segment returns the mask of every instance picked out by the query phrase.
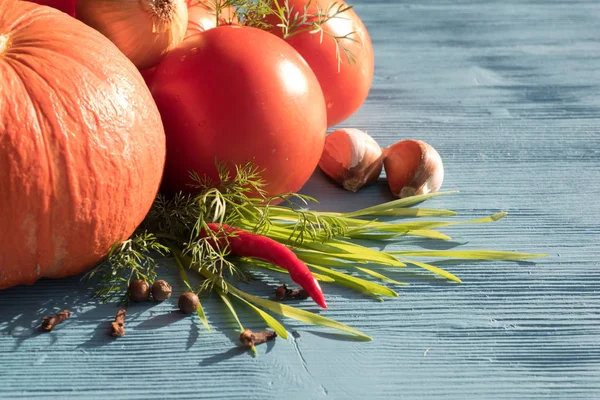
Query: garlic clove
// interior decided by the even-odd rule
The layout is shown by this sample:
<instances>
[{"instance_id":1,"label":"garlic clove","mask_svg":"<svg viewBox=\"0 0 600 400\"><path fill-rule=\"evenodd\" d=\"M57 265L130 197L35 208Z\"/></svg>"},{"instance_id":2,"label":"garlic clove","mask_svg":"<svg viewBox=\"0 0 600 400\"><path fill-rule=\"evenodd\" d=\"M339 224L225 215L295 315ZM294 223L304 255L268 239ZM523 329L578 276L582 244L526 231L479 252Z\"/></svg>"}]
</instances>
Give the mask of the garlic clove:
<instances>
[{"instance_id":1,"label":"garlic clove","mask_svg":"<svg viewBox=\"0 0 600 400\"><path fill-rule=\"evenodd\" d=\"M444 175L443 163L439 154L434 148L427 143L417 140L403 140L389 147L384 150L384 161L383 161L388 183L390 189L395 196L400 198L436 192L439 190L442 184Z\"/></svg>"},{"instance_id":2,"label":"garlic clove","mask_svg":"<svg viewBox=\"0 0 600 400\"><path fill-rule=\"evenodd\" d=\"M333 180L349 191L356 192L365 185L375 182L380 175L383 167L383 154L381 148L373 138L363 131L351 127L334 131L326 137L324 149L319 164L320 169Z\"/></svg>"}]
</instances>

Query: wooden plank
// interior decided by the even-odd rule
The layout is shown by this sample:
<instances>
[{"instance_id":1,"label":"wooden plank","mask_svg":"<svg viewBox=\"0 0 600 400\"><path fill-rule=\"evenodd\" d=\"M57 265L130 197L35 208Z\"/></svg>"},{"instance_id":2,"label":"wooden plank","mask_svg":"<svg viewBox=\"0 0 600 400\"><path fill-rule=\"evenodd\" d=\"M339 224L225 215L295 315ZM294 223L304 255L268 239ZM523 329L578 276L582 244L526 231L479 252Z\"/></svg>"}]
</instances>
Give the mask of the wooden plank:
<instances>
[{"instance_id":1,"label":"wooden plank","mask_svg":"<svg viewBox=\"0 0 600 400\"><path fill-rule=\"evenodd\" d=\"M446 172L444 188L461 190L460 194L433 199L426 205L460 211L459 219L479 217L504 209L510 216L494 224L446 228L442 231L455 239L448 246L549 253L550 257L536 263L470 263L444 265L464 280L461 285L404 273L391 274L396 279L411 282L412 286L398 289L401 297L380 303L324 284L330 308L321 314L348 324L374 337L374 342L355 342L315 327L290 322L291 338L260 347L258 359L234 349L235 323L215 298L204 302L214 334L207 333L196 319L172 313L176 301L131 308L127 336L116 341L106 335L107 324L117 310L115 306L100 306L89 300L78 278L41 282L32 287L10 289L0 293L0 398L12 399L48 396L79 398L305 398L509 399L520 398L600 398L600 233L599 216L600 176L600 7L596 1L444 1L362 1L354 2L373 39L376 53L376 75L369 99L357 114L342 125L366 129L384 146L409 136L430 142L443 156ZM302 191L320 198L319 209L352 210L390 199L384 181L357 194L342 192L318 172ZM64 306L74 309L74 316L52 334L37 334L34 329L42 315ZM389 249L442 247L407 239ZM242 313L243 324L260 330L264 326L252 313ZM274 285L253 285L249 290L268 297Z\"/></svg>"}]
</instances>

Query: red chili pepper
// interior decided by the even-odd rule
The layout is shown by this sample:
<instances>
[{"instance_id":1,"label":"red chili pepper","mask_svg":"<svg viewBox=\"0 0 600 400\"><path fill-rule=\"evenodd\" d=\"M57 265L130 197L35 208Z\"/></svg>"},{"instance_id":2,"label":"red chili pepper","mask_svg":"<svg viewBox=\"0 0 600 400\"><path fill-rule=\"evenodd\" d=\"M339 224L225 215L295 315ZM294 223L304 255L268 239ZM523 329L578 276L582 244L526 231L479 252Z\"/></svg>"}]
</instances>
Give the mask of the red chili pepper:
<instances>
[{"instance_id":1,"label":"red chili pepper","mask_svg":"<svg viewBox=\"0 0 600 400\"><path fill-rule=\"evenodd\" d=\"M284 245L276 241L264 236L251 233L239 228L230 226L225 224L209 223L208 226L213 232L217 233L222 230L233 235L226 238L231 253L236 255L261 259L272 263L287 270L292 280L300 285L312 298L317 304L326 309L327 307L321 287L304 262L299 259L294 252Z\"/></svg>"}]
</instances>

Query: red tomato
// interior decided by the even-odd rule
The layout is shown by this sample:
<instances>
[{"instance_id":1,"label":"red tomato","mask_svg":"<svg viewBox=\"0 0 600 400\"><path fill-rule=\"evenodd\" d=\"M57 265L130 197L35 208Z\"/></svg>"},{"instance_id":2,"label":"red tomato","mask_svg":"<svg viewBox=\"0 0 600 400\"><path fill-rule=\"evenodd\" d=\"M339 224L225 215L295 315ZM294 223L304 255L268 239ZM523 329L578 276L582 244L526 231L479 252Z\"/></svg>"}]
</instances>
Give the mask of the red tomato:
<instances>
[{"instance_id":1,"label":"red tomato","mask_svg":"<svg viewBox=\"0 0 600 400\"><path fill-rule=\"evenodd\" d=\"M217 27L216 22L215 0L186 0L188 8L188 23L185 38L205 31ZM223 6L220 11L219 21L219 25L237 25L239 21L235 15L235 9L231 6ZM140 71L147 85L150 86L153 75L155 71L155 67L146 69Z\"/></svg>"},{"instance_id":2,"label":"red tomato","mask_svg":"<svg viewBox=\"0 0 600 400\"><path fill-rule=\"evenodd\" d=\"M215 0L186 0L188 8L188 23L185 38L205 31L217 27L216 22ZM231 6L227 6L220 9L219 25L237 25L239 21L235 15L235 9ZM155 67L146 69L140 71L147 85L150 86L153 75L155 71Z\"/></svg>"},{"instance_id":3,"label":"red tomato","mask_svg":"<svg viewBox=\"0 0 600 400\"><path fill-rule=\"evenodd\" d=\"M187 0L188 10L188 24L185 38L216 27L217 25L217 21L215 8L216 0ZM235 14L235 9L231 6L221 7L219 14L219 25L238 25L238 20Z\"/></svg>"},{"instance_id":4,"label":"red tomato","mask_svg":"<svg viewBox=\"0 0 600 400\"><path fill-rule=\"evenodd\" d=\"M75 17L76 0L27 0L35 3L52 7L64 12L74 17Z\"/></svg>"},{"instance_id":5,"label":"red tomato","mask_svg":"<svg viewBox=\"0 0 600 400\"><path fill-rule=\"evenodd\" d=\"M162 188L171 191L190 190L190 170L217 180L215 160L240 165L253 160L259 168L265 170L263 177L267 183L266 189L269 195L298 191L309 178L316 167L323 149L326 127L325 101L316 77L302 57L289 45L275 36L255 28L235 26L220 26L187 39L177 48L166 55L157 67L152 81L151 90L162 116L167 138L167 160Z\"/></svg>"},{"instance_id":6,"label":"red tomato","mask_svg":"<svg viewBox=\"0 0 600 400\"><path fill-rule=\"evenodd\" d=\"M363 103L367 97L371 86L374 68L374 55L371 40L366 28L353 9L349 9L336 17L323 24L323 29L331 35L323 34L322 41L320 33L303 32L287 38L286 41L290 44L303 56L317 76L323 90L327 107L328 126L333 126L343 121L352 115ZM307 10L308 14L315 15L319 9L323 12L330 10L329 15L333 15L340 6L347 6L344 2L337 0L312 0ZM355 63L349 63L341 49L340 54L342 61L338 71L336 42L330 35L341 37L347 35L356 40L340 39L340 43L350 51L355 59ZM292 14L304 12L304 7L309 4L309 0L288 0L289 8L293 7ZM271 31L282 38L283 35L281 28L274 26ZM274 25L281 23L279 19L271 16L267 21ZM284 0L278 0L279 4L283 6ZM315 21L316 17L309 20Z\"/></svg>"},{"instance_id":7,"label":"red tomato","mask_svg":"<svg viewBox=\"0 0 600 400\"><path fill-rule=\"evenodd\" d=\"M153 75L154 75L156 68L157 67L151 67L153 68L148 68L140 70L139 70L147 86L150 87Z\"/></svg>"}]
</instances>

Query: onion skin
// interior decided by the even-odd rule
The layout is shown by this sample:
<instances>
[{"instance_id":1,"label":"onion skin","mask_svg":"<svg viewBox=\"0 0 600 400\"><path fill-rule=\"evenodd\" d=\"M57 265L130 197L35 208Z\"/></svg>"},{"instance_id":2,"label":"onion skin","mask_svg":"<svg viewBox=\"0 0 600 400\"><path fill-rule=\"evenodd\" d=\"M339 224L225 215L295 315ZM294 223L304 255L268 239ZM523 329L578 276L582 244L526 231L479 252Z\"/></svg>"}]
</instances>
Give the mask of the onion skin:
<instances>
[{"instance_id":1,"label":"onion skin","mask_svg":"<svg viewBox=\"0 0 600 400\"><path fill-rule=\"evenodd\" d=\"M188 20L188 12L186 0L78 0L76 12L77 18L100 32L110 39L140 70L156 66L162 57L181 43L184 39Z\"/></svg>"}]
</instances>

